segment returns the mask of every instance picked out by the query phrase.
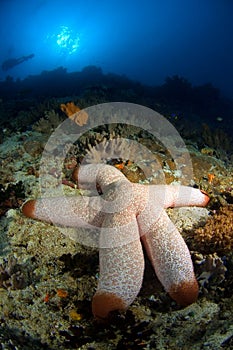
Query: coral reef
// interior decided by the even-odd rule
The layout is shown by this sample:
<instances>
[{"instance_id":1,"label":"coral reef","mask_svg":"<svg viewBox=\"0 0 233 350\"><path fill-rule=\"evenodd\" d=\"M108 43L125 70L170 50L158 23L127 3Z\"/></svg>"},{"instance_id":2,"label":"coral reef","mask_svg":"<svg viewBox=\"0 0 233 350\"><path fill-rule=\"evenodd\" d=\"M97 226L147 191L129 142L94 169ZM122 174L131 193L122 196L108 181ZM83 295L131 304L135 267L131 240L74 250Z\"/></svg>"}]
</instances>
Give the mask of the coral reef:
<instances>
[{"instance_id":1,"label":"coral reef","mask_svg":"<svg viewBox=\"0 0 233 350\"><path fill-rule=\"evenodd\" d=\"M212 85L192 87L186 79L176 76L167 79L164 85L157 87L148 87L115 74L104 74L99 68L91 66L80 72L68 73L61 67L55 70L14 82L10 77L1 82L0 119L0 192L2 205L0 223L0 348L25 350L58 349L150 349L210 349L233 348L233 299L232 295L233 281L232 231L227 223L231 220L233 200L232 113L233 107L227 104ZM91 298L96 289L99 276L97 251L78 244L71 239L72 233L63 236L57 227L23 218L19 209L23 199L38 197L40 189L39 174L41 153L49 135L66 117L60 110L60 105L72 100L82 109L95 104L112 101L128 101L150 107L166 116L184 138L192 159L194 175L191 185L206 190L211 197L209 208L201 211L194 208L184 208L173 212L172 219L179 228L191 252L195 273L199 283L200 294L196 303L186 308L180 308L168 297L156 278L147 260L143 287L135 301L124 314L112 314L112 323L104 327L94 323L90 310ZM65 192L72 196L78 191L71 177L74 168L85 159L87 163L100 162L115 165L133 182L160 183L165 179L166 183L180 183L181 177L169 152L150 135L150 125L143 126L148 132L130 125L114 124L114 115L109 114L108 125L102 125L106 117L95 121L100 126L87 132L74 144L66 144L65 148L48 157L49 173L46 180L56 188L59 184ZM62 175L62 185L58 180L58 158L62 155L65 159ZM138 142L151 151L151 157L147 158L148 154L128 140ZM150 176L142 171L147 168L152 170ZM117 159L116 155L123 153L125 159ZM109 147L112 141L116 154ZM185 153L180 161L186 163ZM121 142L118 137L129 139ZM184 167L183 176L189 170ZM215 121L220 115L222 122ZM123 118L128 119L126 110Z\"/></svg>"}]
</instances>

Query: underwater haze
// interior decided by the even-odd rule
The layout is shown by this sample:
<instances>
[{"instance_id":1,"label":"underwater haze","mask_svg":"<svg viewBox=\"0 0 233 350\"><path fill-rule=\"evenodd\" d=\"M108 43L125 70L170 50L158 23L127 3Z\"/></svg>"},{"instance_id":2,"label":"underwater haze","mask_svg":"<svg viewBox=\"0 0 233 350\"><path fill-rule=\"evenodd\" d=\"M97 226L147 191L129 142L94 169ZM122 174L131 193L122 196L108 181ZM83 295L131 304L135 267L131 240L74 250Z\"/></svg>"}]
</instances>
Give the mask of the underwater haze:
<instances>
[{"instance_id":1,"label":"underwater haze","mask_svg":"<svg viewBox=\"0 0 233 350\"><path fill-rule=\"evenodd\" d=\"M0 15L1 19L0 30L1 41L0 52L0 80L4 81L9 75L15 79L37 74L45 70L52 70L62 66L69 72L80 71L84 66L93 65L101 68L105 73L110 72L125 75L144 84L153 85L161 84L167 76L178 75L187 78L193 85L204 84L210 82L219 89L228 97L233 97L233 86L232 82L233 74L232 64L233 60L233 2L229 0L156 0L136 1L124 0L113 1L75 0L71 1L63 0L34 0L30 1L6 0L0 0Z\"/></svg>"}]
</instances>

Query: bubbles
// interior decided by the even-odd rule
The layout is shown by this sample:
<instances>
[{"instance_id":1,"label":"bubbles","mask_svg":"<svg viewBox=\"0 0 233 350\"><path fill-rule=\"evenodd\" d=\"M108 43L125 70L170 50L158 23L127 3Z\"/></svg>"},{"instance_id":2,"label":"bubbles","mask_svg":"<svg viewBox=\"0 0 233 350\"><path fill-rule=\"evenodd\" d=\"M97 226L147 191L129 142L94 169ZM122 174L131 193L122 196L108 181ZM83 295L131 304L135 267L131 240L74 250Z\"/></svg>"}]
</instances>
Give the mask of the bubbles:
<instances>
[{"instance_id":1,"label":"bubbles","mask_svg":"<svg viewBox=\"0 0 233 350\"><path fill-rule=\"evenodd\" d=\"M79 46L79 44L80 38L78 33L74 33L69 27L65 26L61 26L60 28L60 32L56 35L57 39L56 42L59 47L63 50L67 52L69 55L75 53L77 50Z\"/></svg>"},{"instance_id":2,"label":"bubbles","mask_svg":"<svg viewBox=\"0 0 233 350\"><path fill-rule=\"evenodd\" d=\"M71 28L67 26L61 25L56 32L57 33L48 34L46 39L50 41L53 47L53 44L58 50L61 55L66 55L64 56L72 55L77 52L78 49L80 45L80 34L71 29Z\"/></svg>"}]
</instances>

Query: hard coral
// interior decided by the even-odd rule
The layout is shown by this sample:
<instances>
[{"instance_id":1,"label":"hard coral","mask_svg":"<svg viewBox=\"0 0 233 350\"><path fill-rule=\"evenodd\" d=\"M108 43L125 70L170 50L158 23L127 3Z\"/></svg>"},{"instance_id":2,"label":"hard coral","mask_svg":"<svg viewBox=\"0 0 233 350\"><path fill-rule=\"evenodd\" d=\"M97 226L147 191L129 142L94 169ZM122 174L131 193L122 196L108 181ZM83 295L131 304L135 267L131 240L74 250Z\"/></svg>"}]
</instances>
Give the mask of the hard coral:
<instances>
[{"instance_id":1,"label":"hard coral","mask_svg":"<svg viewBox=\"0 0 233 350\"><path fill-rule=\"evenodd\" d=\"M221 207L212 217L208 219L204 227L197 228L194 234L194 239L200 246L203 251L212 253L216 252L221 254L225 254L231 252L233 248L233 205L226 205L228 206Z\"/></svg>"}]
</instances>

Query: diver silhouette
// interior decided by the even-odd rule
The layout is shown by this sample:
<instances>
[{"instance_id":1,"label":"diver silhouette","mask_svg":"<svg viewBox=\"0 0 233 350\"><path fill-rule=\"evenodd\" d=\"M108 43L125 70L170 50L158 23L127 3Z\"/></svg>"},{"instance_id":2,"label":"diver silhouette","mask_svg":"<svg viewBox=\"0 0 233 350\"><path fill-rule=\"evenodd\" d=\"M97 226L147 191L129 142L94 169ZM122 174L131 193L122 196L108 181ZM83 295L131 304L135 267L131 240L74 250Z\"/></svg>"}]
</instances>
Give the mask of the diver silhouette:
<instances>
[{"instance_id":1,"label":"diver silhouette","mask_svg":"<svg viewBox=\"0 0 233 350\"><path fill-rule=\"evenodd\" d=\"M23 62L28 60L29 59L33 58L35 55L33 54L31 54L27 56L23 56L19 58L15 58L9 59L3 62L2 65L2 70L5 71L6 71Z\"/></svg>"}]
</instances>

